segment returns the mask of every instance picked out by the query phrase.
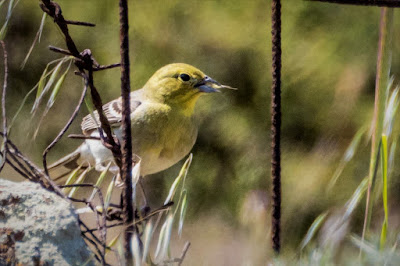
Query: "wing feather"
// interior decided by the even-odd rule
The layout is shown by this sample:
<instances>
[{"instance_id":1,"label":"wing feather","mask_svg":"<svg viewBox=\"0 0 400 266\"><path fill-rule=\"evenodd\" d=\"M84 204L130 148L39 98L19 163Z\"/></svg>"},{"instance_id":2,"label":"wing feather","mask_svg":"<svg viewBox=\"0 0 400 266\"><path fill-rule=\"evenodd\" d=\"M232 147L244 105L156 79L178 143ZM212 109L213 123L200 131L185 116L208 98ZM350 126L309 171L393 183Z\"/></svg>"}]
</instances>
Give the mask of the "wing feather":
<instances>
[{"instance_id":1,"label":"wing feather","mask_svg":"<svg viewBox=\"0 0 400 266\"><path fill-rule=\"evenodd\" d=\"M122 104L121 97L103 105L103 111L111 126L112 127L117 127L120 125L122 117ZM100 126L99 116L97 111L94 111L93 114L90 114L84 117L81 124L81 128L84 134L88 135L89 134ZM133 112L141 105L141 101L137 100L133 100L131 96L130 108L131 106L131 112Z\"/></svg>"}]
</instances>

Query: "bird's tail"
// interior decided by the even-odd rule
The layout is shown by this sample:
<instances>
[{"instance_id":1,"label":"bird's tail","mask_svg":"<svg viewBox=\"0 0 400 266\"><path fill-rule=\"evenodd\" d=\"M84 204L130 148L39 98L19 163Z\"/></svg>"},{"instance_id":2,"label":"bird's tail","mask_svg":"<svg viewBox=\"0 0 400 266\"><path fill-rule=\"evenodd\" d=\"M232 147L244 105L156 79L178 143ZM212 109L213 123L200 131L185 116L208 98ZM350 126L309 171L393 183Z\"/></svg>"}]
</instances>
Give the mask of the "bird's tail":
<instances>
[{"instance_id":1,"label":"bird's tail","mask_svg":"<svg viewBox=\"0 0 400 266\"><path fill-rule=\"evenodd\" d=\"M77 162L80 157L80 149L78 148L73 152L60 159L54 163L49 166L48 165L48 170L52 170L56 169L61 166L71 169L73 169L79 166L78 162Z\"/></svg>"},{"instance_id":2,"label":"bird's tail","mask_svg":"<svg viewBox=\"0 0 400 266\"><path fill-rule=\"evenodd\" d=\"M68 175L72 170L77 168L78 167L79 167L78 161L81 155L80 148L79 146L76 150L60 159L55 162L49 166L48 165L48 170L51 171L55 170L61 167L65 167L69 170L54 178L53 176L53 181L58 181L58 182L64 177Z\"/></svg>"}]
</instances>

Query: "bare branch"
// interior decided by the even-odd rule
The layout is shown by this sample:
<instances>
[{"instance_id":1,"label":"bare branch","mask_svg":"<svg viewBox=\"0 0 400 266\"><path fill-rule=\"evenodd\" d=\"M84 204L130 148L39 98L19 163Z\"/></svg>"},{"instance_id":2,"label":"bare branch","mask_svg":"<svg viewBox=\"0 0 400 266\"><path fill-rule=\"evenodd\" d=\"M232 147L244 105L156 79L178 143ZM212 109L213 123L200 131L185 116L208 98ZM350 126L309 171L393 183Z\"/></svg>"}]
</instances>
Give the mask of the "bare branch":
<instances>
[{"instance_id":1,"label":"bare branch","mask_svg":"<svg viewBox=\"0 0 400 266\"><path fill-rule=\"evenodd\" d=\"M87 91L88 85L87 80L85 80L85 84L79 102L69 120L67 123L57 136L45 150L44 149L43 156L43 163L44 171L46 175L49 175L47 167L47 162L46 160L47 154L50 150L62 137L75 119L81 107L85 97Z\"/></svg>"},{"instance_id":2,"label":"bare branch","mask_svg":"<svg viewBox=\"0 0 400 266\"><path fill-rule=\"evenodd\" d=\"M67 136L69 137L68 138L85 140L86 139L97 140L101 140L101 138L96 136L89 136L78 134L71 134Z\"/></svg>"},{"instance_id":3,"label":"bare branch","mask_svg":"<svg viewBox=\"0 0 400 266\"><path fill-rule=\"evenodd\" d=\"M6 47L4 41L0 41L3 50L4 64L4 78L2 96L2 109L3 129L3 150L4 148L3 154L1 154L2 158L3 158L0 165L0 173L5 165L7 153L6 145L8 138L7 122L6 111L6 94L7 90L8 70L7 54Z\"/></svg>"},{"instance_id":4,"label":"bare branch","mask_svg":"<svg viewBox=\"0 0 400 266\"><path fill-rule=\"evenodd\" d=\"M186 243L183 249L182 254L180 258L180 262L179 262L178 266L181 266L183 262L187 252L191 244L190 242L186 242Z\"/></svg>"},{"instance_id":5,"label":"bare branch","mask_svg":"<svg viewBox=\"0 0 400 266\"><path fill-rule=\"evenodd\" d=\"M96 25L92 23L86 22L76 21L70 20L66 20L65 18L65 21L67 24L74 25L82 26L95 27Z\"/></svg>"},{"instance_id":6,"label":"bare branch","mask_svg":"<svg viewBox=\"0 0 400 266\"><path fill-rule=\"evenodd\" d=\"M50 45L49 47L49 51L50 50L54 52L70 56L72 56L72 53L67 50L56 47Z\"/></svg>"},{"instance_id":7,"label":"bare branch","mask_svg":"<svg viewBox=\"0 0 400 266\"><path fill-rule=\"evenodd\" d=\"M52 1L48 0L41 0L40 6L44 12L45 12L53 18L55 23L56 23L61 30L65 37L65 39L68 49L74 56L79 58L80 54L76 46L69 33L68 26L67 27L68 23L65 20L62 14L60 6L56 3Z\"/></svg>"},{"instance_id":8,"label":"bare branch","mask_svg":"<svg viewBox=\"0 0 400 266\"><path fill-rule=\"evenodd\" d=\"M107 65L104 66L100 65L97 67L93 68L93 71L99 71L113 68L120 67L121 65L121 63L117 63L113 64Z\"/></svg>"}]
</instances>

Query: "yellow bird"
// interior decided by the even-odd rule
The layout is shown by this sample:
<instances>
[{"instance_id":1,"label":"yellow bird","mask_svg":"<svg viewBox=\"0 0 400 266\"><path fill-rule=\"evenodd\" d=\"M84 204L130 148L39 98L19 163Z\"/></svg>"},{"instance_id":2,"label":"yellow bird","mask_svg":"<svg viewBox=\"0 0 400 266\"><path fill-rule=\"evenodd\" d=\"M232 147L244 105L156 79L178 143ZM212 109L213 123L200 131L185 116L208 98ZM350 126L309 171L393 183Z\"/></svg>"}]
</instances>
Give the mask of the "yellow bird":
<instances>
[{"instance_id":1,"label":"yellow bird","mask_svg":"<svg viewBox=\"0 0 400 266\"><path fill-rule=\"evenodd\" d=\"M193 117L195 105L200 96L209 93L217 92L223 88L232 88L221 84L206 75L198 69L190 65L181 63L173 63L165 66L158 70L147 82L144 87L131 93L131 116L133 153L141 158L140 175L144 176L162 171L174 165L189 153L195 143L198 132L198 125L194 115ZM79 165L94 166L98 171L102 171L110 162L115 162L110 150L103 146L99 140L87 139L72 153L61 159L48 168L52 169L62 165L71 168L75 168ZM122 117L122 110L121 97L104 105L103 109L116 137L121 141L122 137L121 121ZM98 127L99 123L96 110L93 115L84 116L81 126L84 135L99 137ZM113 164L111 171L118 172L118 168Z\"/></svg>"}]
</instances>

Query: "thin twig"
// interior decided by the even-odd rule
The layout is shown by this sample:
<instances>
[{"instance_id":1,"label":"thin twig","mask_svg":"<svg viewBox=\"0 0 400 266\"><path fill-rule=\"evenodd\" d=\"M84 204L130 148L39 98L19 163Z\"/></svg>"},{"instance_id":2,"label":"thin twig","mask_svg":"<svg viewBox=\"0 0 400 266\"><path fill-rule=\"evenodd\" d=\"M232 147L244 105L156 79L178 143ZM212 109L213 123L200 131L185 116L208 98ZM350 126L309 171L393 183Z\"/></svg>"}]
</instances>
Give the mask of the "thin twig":
<instances>
[{"instance_id":1,"label":"thin twig","mask_svg":"<svg viewBox=\"0 0 400 266\"><path fill-rule=\"evenodd\" d=\"M94 240L97 244L102 245L101 241L98 238L98 237L91 232L89 231L89 227L84 223L82 222L84 221L78 220L78 223L86 229L89 234L90 235L92 236Z\"/></svg>"},{"instance_id":2,"label":"thin twig","mask_svg":"<svg viewBox=\"0 0 400 266\"><path fill-rule=\"evenodd\" d=\"M35 174L29 171L17 158L13 153L14 152L9 151L9 158L19 166L20 171L24 172L25 175L29 177L27 178L30 180L39 180L39 177ZM12 161L8 160L6 160L10 163Z\"/></svg>"},{"instance_id":3,"label":"thin twig","mask_svg":"<svg viewBox=\"0 0 400 266\"><path fill-rule=\"evenodd\" d=\"M84 234L82 233L81 232L82 237L91 243L95 248L98 253L101 254L101 252L97 245L95 241L94 241L90 238ZM97 254L94 253L94 255L97 261L99 261L101 264L103 260L98 257Z\"/></svg>"},{"instance_id":4,"label":"thin twig","mask_svg":"<svg viewBox=\"0 0 400 266\"><path fill-rule=\"evenodd\" d=\"M97 66L98 67L93 68L93 71L98 71L114 68L119 67L122 65L119 63L114 63L116 64L104 65L105 66L101 65Z\"/></svg>"},{"instance_id":5,"label":"thin twig","mask_svg":"<svg viewBox=\"0 0 400 266\"><path fill-rule=\"evenodd\" d=\"M46 175L49 175L47 167L47 162L46 160L47 154L50 150L62 137L69 128L73 121L75 120L84 100L87 91L88 85L87 79L86 81L85 79L85 84L79 101L73 113L67 123L57 136L47 147L44 151L43 154L43 163L44 171Z\"/></svg>"},{"instance_id":6,"label":"thin twig","mask_svg":"<svg viewBox=\"0 0 400 266\"><path fill-rule=\"evenodd\" d=\"M180 258L180 263L179 261L178 266L181 266L188 250L191 244L189 241L187 242L186 243L183 249L182 254Z\"/></svg>"},{"instance_id":7,"label":"thin twig","mask_svg":"<svg viewBox=\"0 0 400 266\"><path fill-rule=\"evenodd\" d=\"M89 204L89 202L85 199L79 199L67 196L67 200L68 199L73 202L80 203Z\"/></svg>"},{"instance_id":8,"label":"thin twig","mask_svg":"<svg viewBox=\"0 0 400 266\"><path fill-rule=\"evenodd\" d=\"M102 227L99 216L99 213L94 205L90 202L89 205L91 205L92 210L95 212L95 218L97 227L100 232L100 238L102 248L101 252L103 257L104 256L105 258L106 248L106 241L103 234L103 228L106 229L107 229L106 227Z\"/></svg>"},{"instance_id":9,"label":"thin twig","mask_svg":"<svg viewBox=\"0 0 400 266\"><path fill-rule=\"evenodd\" d=\"M101 138L96 136L89 136L78 134L71 134L67 136L69 137L67 138L86 140L86 139L95 140L101 140Z\"/></svg>"},{"instance_id":10,"label":"thin twig","mask_svg":"<svg viewBox=\"0 0 400 266\"><path fill-rule=\"evenodd\" d=\"M51 51L65 55L72 56L72 53L67 50L53 46L50 46L48 47L50 51Z\"/></svg>"},{"instance_id":11,"label":"thin twig","mask_svg":"<svg viewBox=\"0 0 400 266\"><path fill-rule=\"evenodd\" d=\"M172 206L173 204L173 202L169 202L169 203L152 212L144 217L140 219L138 219L130 225L133 226L140 224L140 223L149 219L155 215L168 210L168 208ZM122 223L117 223L107 226L107 228L111 228L113 227L120 226L124 225L124 222L120 222ZM88 231L83 231L86 232L93 232L98 230L96 229L91 229Z\"/></svg>"},{"instance_id":12,"label":"thin twig","mask_svg":"<svg viewBox=\"0 0 400 266\"><path fill-rule=\"evenodd\" d=\"M65 21L67 24L74 25L82 26L95 27L96 25L92 23L86 22L76 21L70 20L66 20L65 18Z\"/></svg>"},{"instance_id":13,"label":"thin twig","mask_svg":"<svg viewBox=\"0 0 400 266\"><path fill-rule=\"evenodd\" d=\"M34 175L36 179L32 181L41 183L44 187L45 188L50 190L54 192L63 198L67 198L64 194L60 189L50 177L41 171L41 169L32 162L25 156L20 152L19 151L15 144L13 144L9 139L7 143L7 144L11 146L14 154L16 156L23 161L26 166L31 170ZM4 135L1 132L0 135ZM9 151L11 150L8 147Z\"/></svg>"},{"instance_id":14,"label":"thin twig","mask_svg":"<svg viewBox=\"0 0 400 266\"><path fill-rule=\"evenodd\" d=\"M176 265L181 266L188 250L190 246L190 242L188 241L187 241L184 246L181 257L177 258L174 258L166 260L163 261L163 265L170 265L174 263L179 263Z\"/></svg>"},{"instance_id":15,"label":"thin twig","mask_svg":"<svg viewBox=\"0 0 400 266\"><path fill-rule=\"evenodd\" d=\"M104 209L105 208L104 199L103 195L99 187L95 185L86 183L81 184L61 185L60 188L77 187L89 187L94 189L96 194L98 195L103 212L101 212L102 219L101 222L98 218L99 213L95 207L92 203L85 200L86 199L80 200L75 199L68 197L68 198L74 201L82 202L88 204L91 209L95 212L96 212L96 221L98 225L98 230L101 232L100 237L101 235L101 240L99 240L102 246L103 250L101 251L102 253L102 257L105 257L106 249L107 227L106 223L107 219L106 212Z\"/></svg>"},{"instance_id":16,"label":"thin twig","mask_svg":"<svg viewBox=\"0 0 400 266\"><path fill-rule=\"evenodd\" d=\"M58 187L63 188L79 187L86 187L95 188L93 189L99 190L99 189L96 185L88 183L80 183L82 184L77 184L61 185Z\"/></svg>"},{"instance_id":17,"label":"thin twig","mask_svg":"<svg viewBox=\"0 0 400 266\"><path fill-rule=\"evenodd\" d=\"M122 222L118 222L120 223L117 223L105 226L108 228L106 229L115 227L119 226L123 226L125 224ZM81 232L85 233L90 232L94 232L99 230L98 228L94 228L92 229L91 229L84 231Z\"/></svg>"},{"instance_id":18,"label":"thin twig","mask_svg":"<svg viewBox=\"0 0 400 266\"><path fill-rule=\"evenodd\" d=\"M62 14L60 6L56 3L52 1L48 0L41 0L40 6L44 12L45 12L53 18L55 23L57 23L58 26L64 35L65 37L66 44L68 48L68 49L72 54L74 56L80 58L81 56L76 46L69 33L68 26L67 27L68 23L65 20Z\"/></svg>"},{"instance_id":19,"label":"thin twig","mask_svg":"<svg viewBox=\"0 0 400 266\"><path fill-rule=\"evenodd\" d=\"M3 40L0 41L3 50L4 64L4 78L2 96L2 109L3 129L3 142L2 146L3 146L2 160L0 166L0 172L1 172L5 164L7 153L6 145L8 138L7 122L6 111L6 94L7 90L8 70L7 53L5 44Z\"/></svg>"},{"instance_id":20,"label":"thin twig","mask_svg":"<svg viewBox=\"0 0 400 266\"><path fill-rule=\"evenodd\" d=\"M102 264L104 265L106 264L105 259L105 258L102 252L99 248L98 245L103 245L102 243L93 233L89 232L88 231L89 235L93 238L93 240L89 238L82 231L81 233L85 238L89 240L89 239L92 241L90 241L95 248L99 254L100 255ZM82 226L87 230L89 229L88 227L82 220L78 219L78 224Z\"/></svg>"},{"instance_id":21,"label":"thin twig","mask_svg":"<svg viewBox=\"0 0 400 266\"><path fill-rule=\"evenodd\" d=\"M22 176L27 179L30 180L31 180L31 177L27 175L21 170L13 164L10 160L6 159L6 162L17 172Z\"/></svg>"},{"instance_id":22,"label":"thin twig","mask_svg":"<svg viewBox=\"0 0 400 266\"><path fill-rule=\"evenodd\" d=\"M100 189L96 186L96 193L98 194L100 202L101 208L102 206L103 212L101 213L102 219L100 224L99 222L99 229L101 233L101 237L103 250L102 251L105 258L107 243L107 221L107 213L105 209L104 199L102 193ZM96 208L96 217L98 214L98 212Z\"/></svg>"}]
</instances>

